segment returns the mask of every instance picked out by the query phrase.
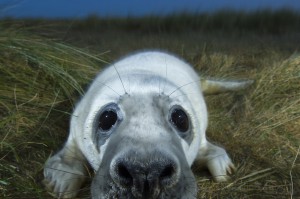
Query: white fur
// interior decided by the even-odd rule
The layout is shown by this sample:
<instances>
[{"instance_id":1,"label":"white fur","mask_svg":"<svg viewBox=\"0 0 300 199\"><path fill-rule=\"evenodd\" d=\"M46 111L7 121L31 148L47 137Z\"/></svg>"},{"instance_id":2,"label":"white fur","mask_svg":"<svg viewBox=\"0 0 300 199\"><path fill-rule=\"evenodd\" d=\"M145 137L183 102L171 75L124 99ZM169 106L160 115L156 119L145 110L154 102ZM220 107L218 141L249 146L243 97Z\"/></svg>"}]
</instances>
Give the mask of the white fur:
<instances>
[{"instance_id":1,"label":"white fur","mask_svg":"<svg viewBox=\"0 0 300 199\"><path fill-rule=\"evenodd\" d=\"M199 77L191 67L181 60L169 54L158 52L141 52L125 58L107 68L98 75L93 82L85 95L77 106L72 116L70 134L64 149L57 156L64 156L63 151L67 148L73 152L73 155L82 153L76 158L85 160L97 171L106 150L107 143L101 146L99 151L96 147L93 141L92 134L93 125L96 115L101 108L105 105L112 102L118 103L121 97L127 94L132 96L136 93L143 94L154 93L166 95L173 99L170 107L174 104L180 104L187 112L190 116L194 135L192 142L189 145L183 138L181 142L187 162L191 166L196 158L204 165L208 167L214 177L218 181L223 181L227 179L227 172L231 172L234 167L225 150L209 143L206 139L205 132L207 125L207 112L206 107L201 89L201 82ZM53 176L58 174L54 170L48 170L54 167L57 159L52 157L46 164L45 169L45 177L46 185L53 183ZM63 192L55 195L63 197L66 196L62 193L66 191L63 179L55 182L59 188L51 191L58 191ZM150 80L152 84L142 84L140 78L142 75L160 78ZM160 135L154 131L151 137L146 137L146 134L140 133L141 139L153 140L157 139ZM69 187L78 187L77 182L76 186L71 183ZM126 112L123 116L126 117ZM149 122L152 119L148 118ZM75 196L76 194L70 196Z\"/></svg>"},{"instance_id":2,"label":"white fur","mask_svg":"<svg viewBox=\"0 0 300 199\"><path fill-rule=\"evenodd\" d=\"M196 112L192 114L193 123L197 132L194 140L190 147L187 146L186 142L183 142L183 146L186 150L185 151L188 162L190 166L195 159L201 140L202 144L206 144L205 131L207 124L207 114L206 107L204 103L201 91L199 78L192 68L187 64L177 58L167 54L158 52L143 52L126 58L103 71L97 76L87 93L80 103L80 107L89 107L89 110L85 109L82 115L83 110L76 109L72 118L70 139L71 143L74 137L78 140L83 140L86 142L79 142L78 145L94 168L97 169L101 161L100 156L96 155L97 151L91 139L84 139L84 137L91 137L91 129L94 116L102 106L112 101L117 102L119 98L119 95L123 95L126 92L148 92L152 89L157 92L159 92L159 85L161 88L160 92L163 92L168 95L177 88L183 85L190 84L179 89L182 92L173 93L173 95L184 94L188 94L181 97L185 101L188 99L193 105L192 109ZM162 75L171 82L175 84L174 87L168 88L159 81L154 83L153 88L142 88L135 84L134 79L130 79L127 77L133 73L148 73ZM117 72L118 72L122 81L120 81ZM87 122L82 123L83 119ZM123 82L125 89L123 88L122 82ZM113 92L110 88L113 88ZM103 86L104 84L108 86ZM115 92L119 94L118 96Z\"/></svg>"}]
</instances>

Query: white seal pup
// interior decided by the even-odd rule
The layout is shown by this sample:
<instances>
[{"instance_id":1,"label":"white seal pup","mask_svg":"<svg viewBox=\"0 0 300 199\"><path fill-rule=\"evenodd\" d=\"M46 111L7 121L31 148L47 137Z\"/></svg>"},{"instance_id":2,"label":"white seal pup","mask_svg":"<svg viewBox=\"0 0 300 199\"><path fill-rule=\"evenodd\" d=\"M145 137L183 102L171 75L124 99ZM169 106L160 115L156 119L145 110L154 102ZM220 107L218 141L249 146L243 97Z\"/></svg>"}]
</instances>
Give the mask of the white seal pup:
<instances>
[{"instance_id":1,"label":"white seal pup","mask_svg":"<svg viewBox=\"0 0 300 199\"><path fill-rule=\"evenodd\" d=\"M158 52L142 52L127 57L113 64L98 75L82 99L76 107L71 119L70 134L64 147L46 162L44 170L44 183L54 196L60 198L70 198L75 197L86 177L87 173L86 165L90 165L95 171L91 187L91 198L96 199L123 198L142 199L187 199L196 198L197 192L196 182L190 167L195 160L207 167L216 181L225 181L234 169L234 165L225 150L208 142L205 133L208 121L206 105L202 93L217 93L226 90L235 90L246 87L250 82L221 82L209 80L201 80L192 67L180 59L166 53Z\"/></svg>"}]
</instances>

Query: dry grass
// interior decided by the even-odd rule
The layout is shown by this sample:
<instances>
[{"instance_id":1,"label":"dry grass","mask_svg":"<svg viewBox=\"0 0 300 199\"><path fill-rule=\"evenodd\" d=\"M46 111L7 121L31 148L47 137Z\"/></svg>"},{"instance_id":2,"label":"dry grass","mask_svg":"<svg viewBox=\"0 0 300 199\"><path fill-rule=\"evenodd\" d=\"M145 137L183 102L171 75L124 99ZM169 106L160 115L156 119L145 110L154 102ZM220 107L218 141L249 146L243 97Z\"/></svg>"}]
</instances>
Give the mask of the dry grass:
<instances>
[{"instance_id":1,"label":"dry grass","mask_svg":"<svg viewBox=\"0 0 300 199\"><path fill-rule=\"evenodd\" d=\"M198 180L199 190L198 198L300 198L300 160L299 156L300 136L300 55L296 54L286 57L287 52L268 48L249 47L246 42L236 42L234 48L226 49L227 43L218 43L221 39L217 37L217 43L210 49L205 42L194 46L198 41L195 37L196 33L187 33L188 41L183 40L184 35L168 35L160 34L149 39L149 35L122 35L122 40L117 40L119 33L115 33L109 37L102 36L102 40L98 39L96 45L104 44L100 47L93 46L93 49L105 48L112 51L112 58L143 46L154 48L163 48L175 52L190 61L203 75L210 76L253 79L257 82L249 90L239 93L207 97L210 116L210 123L207 134L210 139L225 146L237 166L237 171L229 183L215 183L195 167L194 169ZM92 53L57 42L14 31L0 32L0 198L50 198L41 185L42 169L44 163L51 153L59 148L67 136L69 115L76 101L84 91L84 87L93 77L103 64L98 56L94 57ZM179 36L182 40L183 46L176 40ZM93 34L89 33L85 35L88 41L88 36ZM84 46L85 42L81 41L80 45ZM131 42L137 38L141 40ZM84 195L88 194L87 190Z\"/></svg>"},{"instance_id":2,"label":"dry grass","mask_svg":"<svg viewBox=\"0 0 300 199\"><path fill-rule=\"evenodd\" d=\"M83 92L83 85L87 84L98 70L96 65L101 66L101 60L87 56L86 52L80 50L57 42L29 36L19 35L14 32L2 32L0 36L0 130L0 196L3 198L42 198L49 197L45 192L40 185L42 166L52 150L56 150L61 144L66 136L68 127L69 114L76 100Z\"/></svg>"},{"instance_id":3,"label":"dry grass","mask_svg":"<svg viewBox=\"0 0 300 199\"><path fill-rule=\"evenodd\" d=\"M237 173L232 177L232 182L224 184L217 184L210 181L201 182L205 179L199 177L200 185L204 191L200 192L199 198L296 198L300 197L300 163L299 159L300 136L299 132L300 122L300 55L294 55L287 59L279 61L274 61L270 58L262 62L262 67L258 69L247 69L248 76L256 80L256 84L249 90L245 93L231 94L225 94L222 96L211 96L207 97L210 111L210 126L208 130L208 137L225 145L237 165ZM209 73L216 74L217 71L227 74L235 75L239 77L245 77L242 71L238 72L230 66L234 62L236 58L228 58L223 55L212 54L210 57L214 66L221 66L215 67ZM200 60L208 60L203 56Z\"/></svg>"}]
</instances>

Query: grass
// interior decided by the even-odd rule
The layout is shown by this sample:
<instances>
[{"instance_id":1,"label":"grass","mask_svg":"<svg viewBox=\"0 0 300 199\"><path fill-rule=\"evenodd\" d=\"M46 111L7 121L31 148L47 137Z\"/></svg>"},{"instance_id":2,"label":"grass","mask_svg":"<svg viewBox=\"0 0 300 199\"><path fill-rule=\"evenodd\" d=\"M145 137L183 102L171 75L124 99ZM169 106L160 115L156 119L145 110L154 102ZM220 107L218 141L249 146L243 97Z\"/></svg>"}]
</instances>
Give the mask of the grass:
<instances>
[{"instance_id":1,"label":"grass","mask_svg":"<svg viewBox=\"0 0 300 199\"><path fill-rule=\"evenodd\" d=\"M299 91L300 69L300 55L293 55L289 58L279 62L266 59L263 63L263 67L259 69L247 69L248 75L256 79L256 83L248 92L241 94L226 94L222 96L216 96L208 97L209 101L209 105L211 125L208 131L209 138L223 144L233 156L234 162L238 163L238 169L231 183L221 186L211 182L206 182L210 186L217 186L216 189L207 189L206 184L201 183L203 190L207 190L201 198L294 198L299 197L300 170L299 163L300 136L299 132L300 118L300 95ZM237 69L227 68L226 63L219 68L214 68L214 71L221 71L225 74L231 74ZM219 62L215 54L213 60ZM240 73L234 72L238 75L245 76Z\"/></svg>"},{"instance_id":2,"label":"grass","mask_svg":"<svg viewBox=\"0 0 300 199\"><path fill-rule=\"evenodd\" d=\"M27 35L19 35L14 32L2 32L0 36L0 47L1 51L0 62L0 74L1 78L0 83L0 114L0 146L1 150L0 161L0 186L1 196L5 198L43 198L48 197L41 188L40 183L41 172L44 162L48 157L52 150L57 150L57 146L60 146L67 134L69 116L74 104L79 96L83 94L83 86L88 83L102 64L100 59L95 58L91 59L85 52L70 46L60 43L54 41L37 38Z\"/></svg>"},{"instance_id":3,"label":"grass","mask_svg":"<svg viewBox=\"0 0 300 199\"><path fill-rule=\"evenodd\" d=\"M76 102L84 92L87 85L104 65L105 61L110 61L138 49L164 49L183 57L205 76L236 79L254 79L255 83L251 88L243 92L222 94L217 96L207 96L210 121L207 133L209 139L224 146L228 151L237 167L237 171L228 183L215 183L195 165L193 169L197 177L199 190L198 198L300 198L300 160L299 156L300 138L300 56L298 52L300 39L297 27L292 30L284 26L276 27L284 30L279 33L267 32L248 32L240 28L233 31L212 29L208 32L197 29L190 29L186 31L175 31L180 25L186 23L186 19L181 21L175 17L170 27L161 22L158 23L165 31L147 31L157 27L153 21L146 22L142 20L133 22L145 27L143 31L134 31L129 22L119 21L114 23L124 23L124 27L114 26L112 22L102 30L98 23L96 28L88 29L92 25L72 26L65 25L65 29L58 29L64 22L37 22L20 26L20 21L11 26L6 20L5 29L0 35L0 198L51 198L41 185L43 165L46 159L61 147L68 134L70 114ZM237 20L240 16L227 14L227 19ZM87 199L89 192L86 188L81 197ZM298 24L298 18L294 16L292 22ZM88 19L95 24L99 19ZM262 14L265 18L272 15ZM32 28L38 23L38 28Z\"/></svg>"}]
</instances>

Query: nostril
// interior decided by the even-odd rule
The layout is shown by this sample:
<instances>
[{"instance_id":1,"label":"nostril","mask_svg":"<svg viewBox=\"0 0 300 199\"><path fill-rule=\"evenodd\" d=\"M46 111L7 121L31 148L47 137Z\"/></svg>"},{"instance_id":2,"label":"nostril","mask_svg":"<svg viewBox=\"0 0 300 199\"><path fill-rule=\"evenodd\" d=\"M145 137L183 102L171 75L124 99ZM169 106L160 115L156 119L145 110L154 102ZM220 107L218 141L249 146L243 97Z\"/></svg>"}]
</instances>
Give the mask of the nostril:
<instances>
[{"instance_id":1,"label":"nostril","mask_svg":"<svg viewBox=\"0 0 300 199\"><path fill-rule=\"evenodd\" d=\"M119 164L117 167L117 171L120 177L128 179L131 179L132 177L128 170L124 164Z\"/></svg>"},{"instance_id":2,"label":"nostril","mask_svg":"<svg viewBox=\"0 0 300 199\"><path fill-rule=\"evenodd\" d=\"M161 179L171 178L175 172L175 168L171 165L167 165L162 171L160 174L159 178L160 176L160 180Z\"/></svg>"},{"instance_id":3,"label":"nostril","mask_svg":"<svg viewBox=\"0 0 300 199\"><path fill-rule=\"evenodd\" d=\"M176 171L176 167L174 165L170 164L169 164L164 167L159 176L159 180L162 187L170 187L177 183L178 179L178 176Z\"/></svg>"},{"instance_id":4,"label":"nostril","mask_svg":"<svg viewBox=\"0 0 300 199\"><path fill-rule=\"evenodd\" d=\"M128 169L124 163L121 162L116 165L116 174L122 184L127 185L127 186L132 184L133 180L133 178Z\"/></svg>"}]
</instances>

